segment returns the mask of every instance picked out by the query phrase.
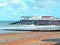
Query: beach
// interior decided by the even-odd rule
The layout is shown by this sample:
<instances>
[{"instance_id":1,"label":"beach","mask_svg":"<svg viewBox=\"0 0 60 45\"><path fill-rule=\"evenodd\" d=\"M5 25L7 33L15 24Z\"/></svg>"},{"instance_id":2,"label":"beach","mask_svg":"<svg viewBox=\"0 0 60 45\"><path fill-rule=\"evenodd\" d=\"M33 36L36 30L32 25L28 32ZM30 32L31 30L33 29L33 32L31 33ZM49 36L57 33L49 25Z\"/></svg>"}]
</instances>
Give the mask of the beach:
<instances>
[{"instance_id":1,"label":"beach","mask_svg":"<svg viewBox=\"0 0 60 45\"><path fill-rule=\"evenodd\" d=\"M59 40L60 36L60 32L27 32L25 33L14 33L4 34L0 34L0 45L54 45L59 44L58 40L54 41L44 41L42 40L50 39L54 39L58 38Z\"/></svg>"}]
</instances>

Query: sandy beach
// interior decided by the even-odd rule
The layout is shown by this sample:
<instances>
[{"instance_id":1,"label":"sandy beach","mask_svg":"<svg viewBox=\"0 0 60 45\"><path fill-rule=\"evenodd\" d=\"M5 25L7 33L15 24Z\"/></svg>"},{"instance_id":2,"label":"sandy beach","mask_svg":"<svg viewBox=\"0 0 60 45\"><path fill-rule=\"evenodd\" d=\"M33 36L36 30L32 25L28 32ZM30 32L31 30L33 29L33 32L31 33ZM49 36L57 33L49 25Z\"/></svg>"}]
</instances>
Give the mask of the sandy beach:
<instances>
[{"instance_id":1,"label":"sandy beach","mask_svg":"<svg viewBox=\"0 0 60 45\"><path fill-rule=\"evenodd\" d=\"M0 45L55 45L60 43L56 40L57 41L43 41L41 40L49 39L53 39L60 38L60 32L29 32L25 33L15 33L11 34L13 33L9 34L0 34Z\"/></svg>"}]
</instances>

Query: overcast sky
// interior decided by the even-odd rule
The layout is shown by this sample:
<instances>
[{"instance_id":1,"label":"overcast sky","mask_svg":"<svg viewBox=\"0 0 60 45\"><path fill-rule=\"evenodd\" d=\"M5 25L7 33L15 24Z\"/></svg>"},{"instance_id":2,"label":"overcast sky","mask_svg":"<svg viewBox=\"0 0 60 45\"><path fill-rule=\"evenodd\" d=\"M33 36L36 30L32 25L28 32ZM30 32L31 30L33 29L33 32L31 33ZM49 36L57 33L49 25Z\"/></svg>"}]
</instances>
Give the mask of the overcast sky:
<instances>
[{"instance_id":1,"label":"overcast sky","mask_svg":"<svg viewBox=\"0 0 60 45\"><path fill-rule=\"evenodd\" d=\"M0 0L0 20L5 20L3 21L8 20L8 21L11 20L9 21L14 20L20 20L20 16L46 16L44 15L49 16L51 16L60 17L60 0Z\"/></svg>"}]
</instances>

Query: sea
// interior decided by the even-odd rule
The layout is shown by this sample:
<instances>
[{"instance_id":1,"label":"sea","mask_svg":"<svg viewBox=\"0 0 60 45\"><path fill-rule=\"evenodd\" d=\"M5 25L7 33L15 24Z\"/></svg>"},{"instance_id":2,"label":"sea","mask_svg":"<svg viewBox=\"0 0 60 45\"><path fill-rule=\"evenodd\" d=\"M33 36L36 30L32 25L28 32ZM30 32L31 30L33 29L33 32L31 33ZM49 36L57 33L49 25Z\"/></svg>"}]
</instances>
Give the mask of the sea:
<instances>
[{"instance_id":1,"label":"sea","mask_svg":"<svg viewBox=\"0 0 60 45\"><path fill-rule=\"evenodd\" d=\"M25 33L27 31L12 31L6 30L2 30L1 27L3 28L6 27L10 27L10 23L17 22L15 21L0 21L0 34L4 34L13 33ZM13 26L12 25L12 27L13 27Z\"/></svg>"}]
</instances>

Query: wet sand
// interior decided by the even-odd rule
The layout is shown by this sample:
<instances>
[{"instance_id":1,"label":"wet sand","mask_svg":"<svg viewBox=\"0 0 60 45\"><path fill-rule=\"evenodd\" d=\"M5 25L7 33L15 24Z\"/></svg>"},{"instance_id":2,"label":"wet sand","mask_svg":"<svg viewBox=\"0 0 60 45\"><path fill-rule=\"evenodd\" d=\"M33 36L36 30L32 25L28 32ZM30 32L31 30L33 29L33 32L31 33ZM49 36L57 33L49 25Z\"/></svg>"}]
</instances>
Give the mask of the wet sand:
<instances>
[{"instance_id":1,"label":"wet sand","mask_svg":"<svg viewBox=\"0 0 60 45\"><path fill-rule=\"evenodd\" d=\"M58 41L54 42L56 41L41 41L43 40L48 39L52 39L56 38L54 39L58 38L59 40L60 36L60 32L29 32L25 33L17 33L11 34L13 33L9 34L0 34L0 45L53 45L58 44Z\"/></svg>"}]
</instances>

